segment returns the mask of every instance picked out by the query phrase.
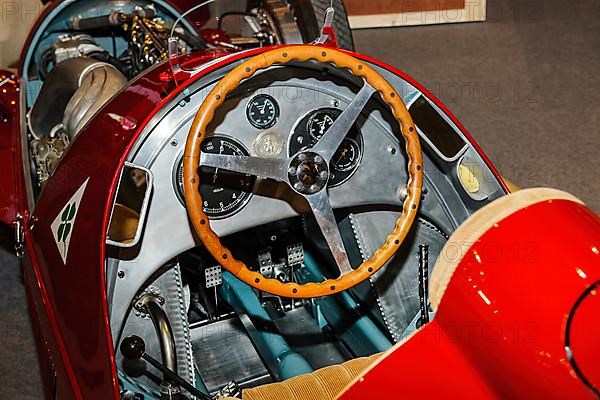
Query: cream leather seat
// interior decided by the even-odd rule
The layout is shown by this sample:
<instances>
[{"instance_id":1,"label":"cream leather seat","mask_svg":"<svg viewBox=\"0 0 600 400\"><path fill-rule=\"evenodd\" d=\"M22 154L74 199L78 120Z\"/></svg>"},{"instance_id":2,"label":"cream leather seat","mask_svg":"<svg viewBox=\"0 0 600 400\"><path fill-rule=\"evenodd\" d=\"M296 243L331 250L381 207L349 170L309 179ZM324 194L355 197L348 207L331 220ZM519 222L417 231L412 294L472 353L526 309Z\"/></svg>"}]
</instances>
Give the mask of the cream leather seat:
<instances>
[{"instance_id":1,"label":"cream leather seat","mask_svg":"<svg viewBox=\"0 0 600 400\"><path fill-rule=\"evenodd\" d=\"M133 210L119 203L115 203L111 222L109 227L108 238L113 241L124 243L130 243L135 237L139 223L139 214Z\"/></svg>"},{"instance_id":2,"label":"cream leather seat","mask_svg":"<svg viewBox=\"0 0 600 400\"><path fill-rule=\"evenodd\" d=\"M341 364L324 367L312 373L297 376L281 382L263 385L252 389L247 389L243 391L243 400L306 400L335 399L343 390L347 385L359 376L383 354L379 353L368 357L364 357L353 359Z\"/></svg>"}]
</instances>

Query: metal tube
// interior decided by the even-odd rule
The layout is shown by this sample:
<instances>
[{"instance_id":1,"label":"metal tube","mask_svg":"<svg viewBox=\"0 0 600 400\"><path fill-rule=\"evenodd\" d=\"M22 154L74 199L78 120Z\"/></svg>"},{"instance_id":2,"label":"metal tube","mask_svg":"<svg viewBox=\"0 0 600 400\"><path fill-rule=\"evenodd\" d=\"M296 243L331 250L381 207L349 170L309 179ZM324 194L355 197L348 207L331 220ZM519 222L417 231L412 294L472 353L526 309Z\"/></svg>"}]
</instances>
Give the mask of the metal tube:
<instances>
[{"instance_id":1,"label":"metal tube","mask_svg":"<svg viewBox=\"0 0 600 400\"><path fill-rule=\"evenodd\" d=\"M145 294L140 300L140 305L145 308L151 319L155 327L160 346L163 362L166 367L172 371L177 372L177 358L173 331L166 314L162 307L163 299L151 294Z\"/></svg>"}]
</instances>

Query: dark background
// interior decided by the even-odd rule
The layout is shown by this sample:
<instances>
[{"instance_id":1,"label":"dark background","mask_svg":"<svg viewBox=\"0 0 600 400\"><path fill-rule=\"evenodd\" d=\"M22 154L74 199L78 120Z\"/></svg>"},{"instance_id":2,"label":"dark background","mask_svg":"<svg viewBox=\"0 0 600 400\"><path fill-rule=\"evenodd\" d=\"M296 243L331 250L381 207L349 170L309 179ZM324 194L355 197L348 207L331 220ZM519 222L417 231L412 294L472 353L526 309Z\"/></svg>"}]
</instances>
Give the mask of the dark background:
<instances>
[{"instance_id":1,"label":"dark background","mask_svg":"<svg viewBox=\"0 0 600 400\"><path fill-rule=\"evenodd\" d=\"M488 22L482 23L458 24L354 31L357 50L380 59L409 74L440 98L471 133L503 174L523 187L548 186L566 190L578 196L595 210L600 212L600 161L598 154L600 147L600 94L598 82L600 67L600 2L593 0L566 1L562 0L545 0L525 1L493 0L488 3ZM40 378L18 261L12 254L10 239L11 231L3 228L0 232L0 383L0 399L42 399Z\"/></svg>"}]
</instances>

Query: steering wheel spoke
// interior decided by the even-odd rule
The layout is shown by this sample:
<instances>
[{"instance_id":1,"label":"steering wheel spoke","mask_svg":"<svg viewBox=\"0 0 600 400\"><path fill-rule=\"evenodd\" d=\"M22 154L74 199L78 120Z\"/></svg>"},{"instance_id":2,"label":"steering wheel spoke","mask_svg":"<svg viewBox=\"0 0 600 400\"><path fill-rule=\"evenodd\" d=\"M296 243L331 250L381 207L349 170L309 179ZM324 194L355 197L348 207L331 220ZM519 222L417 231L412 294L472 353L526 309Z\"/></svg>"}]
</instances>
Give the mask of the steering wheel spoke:
<instances>
[{"instance_id":1,"label":"steering wheel spoke","mask_svg":"<svg viewBox=\"0 0 600 400\"><path fill-rule=\"evenodd\" d=\"M343 276L353 271L349 261L335 217L325 188L319 192L311 195L305 196L309 204L315 218L335 260L341 276Z\"/></svg>"},{"instance_id":2,"label":"steering wheel spoke","mask_svg":"<svg viewBox=\"0 0 600 400\"><path fill-rule=\"evenodd\" d=\"M363 86L356 96L334 122L328 130L323 135L317 143L311 150L320 155L329 163L364 108L372 96L377 91L369 83L365 81Z\"/></svg>"},{"instance_id":3,"label":"steering wheel spoke","mask_svg":"<svg viewBox=\"0 0 600 400\"><path fill-rule=\"evenodd\" d=\"M280 181L287 181L287 169L288 161L280 159L262 157L215 154L203 152L200 156L200 166L206 166L244 174L248 174L264 178L268 178Z\"/></svg>"}]
</instances>

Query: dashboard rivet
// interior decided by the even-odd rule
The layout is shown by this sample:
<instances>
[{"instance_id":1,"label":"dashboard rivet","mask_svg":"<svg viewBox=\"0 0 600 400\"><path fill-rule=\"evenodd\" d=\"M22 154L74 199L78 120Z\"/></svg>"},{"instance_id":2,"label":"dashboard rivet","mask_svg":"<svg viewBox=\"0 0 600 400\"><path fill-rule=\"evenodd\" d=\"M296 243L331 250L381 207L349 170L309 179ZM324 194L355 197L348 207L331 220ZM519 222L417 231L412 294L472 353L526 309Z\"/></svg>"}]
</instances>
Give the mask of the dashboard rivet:
<instances>
[{"instance_id":1,"label":"dashboard rivet","mask_svg":"<svg viewBox=\"0 0 600 400\"><path fill-rule=\"evenodd\" d=\"M316 155L314 158L314 162L319 163L320 163L324 160L320 157L322 156Z\"/></svg>"},{"instance_id":2,"label":"dashboard rivet","mask_svg":"<svg viewBox=\"0 0 600 400\"><path fill-rule=\"evenodd\" d=\"M297 158L298 158L299 161L303 161L306 160L306 154L302 153L300 154L299 154Z\"/></svg>"},{"instance_id":3,"label":"dashboard rivet","mask_svg":"<svg viewBox=\"0 0 600 400\"><path fill-rule=\"evenodd\" d=\"M302 144L304 139L304 137L302 136L298 136L297 138L297 142L300 144Z\"/></svg>"},{"instance_id":4,"label":"dashboard rivet","mask_svg":"<svg viewBox=\"0 0 600 400\"><path fill-rule=\"evenodd\" d=\"M321 171L320 176L323 179L327 179L328 175L328 172L324 170L325 171Z\"/></svg>"},{"instance_id":5,"label":"dashboard rivet","mask_svg":"<svg viewBox=\"0 0 600 400\"><path fill-rule=\"evenodd\" d=\"M310 186L311 193L312 191L313 193L318 191L319 187L318 186L313 184L313 185Z\"/></svg>"},{"instance_id":6,"label":"dashboard rivet","mask_svg":"<svg viewBox=\"0 0 600 400\"><path fill-rule=\"evenodd\" d=\"M178 140L176 139L174 139L170 142L171 146L176 147L178 144Z\"/></svg>"},{"instance_id":7,"label":"dashboard rivet","mask_svg":"<svg viewBox=\"0 0 600 400\"><path fill-rule=\"evenodd\" d=\"M294 184L294 188L299 191L303 189L303 185L299 182L297 182Z\"/></svg>"},{"instance_id":8,"label":"dashboard rivet","mask_svg":"<svg viewBox=\"0 0 600 400\"><path fill-rule=\"evenodd\" d=\"M290 166L288 170L288 172L291 176L292 175L296 173L296 168L294 166Z\"/></svg>"},{"instance_id":9,"label":"dashboard rivet","mask_svg":"<svg viewBox=\"0 0 600 400\"><path fill-rule=\"evenodd\" d=\"M117 274L120 279L123 279L125 276L125 272L123 271L118 271L118 274Z\"/></svg>"}]
</instances>

